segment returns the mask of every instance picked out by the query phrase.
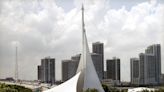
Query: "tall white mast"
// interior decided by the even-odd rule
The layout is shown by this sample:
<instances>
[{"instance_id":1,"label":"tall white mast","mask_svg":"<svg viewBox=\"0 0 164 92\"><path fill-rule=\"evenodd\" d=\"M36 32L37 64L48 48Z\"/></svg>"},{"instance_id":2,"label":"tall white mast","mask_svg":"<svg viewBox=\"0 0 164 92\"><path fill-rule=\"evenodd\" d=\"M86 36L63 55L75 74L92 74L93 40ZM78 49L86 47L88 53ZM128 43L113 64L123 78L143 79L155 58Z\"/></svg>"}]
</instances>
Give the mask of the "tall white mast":
<instances>
[{"instance_id":1,"label":"tall white mast","mask_svg":"<svg viewBox=\"0 0 164 92\"><path fill-rule=\"evenodd\" d=\"M83 92L89 89L97 89L98 92L104 92L103 88L102 87L101 83L96 72L92 59L89 49L85 28L84 19L84 8L82 4L82 51L78 67L76 72L77 74L75 76L64 83L58 86L53 88L43 92L68 92L68 88L70 90L73 90L69 92Z\"/></svg>"},{"instance_id":2,"label":"tall white mast","mask_svg":"<svg viewBox=\"0 0 164 92\"><path fill-rule=\"evenodd\" d=\"M81 57L77 71L78 74L81 70L82 74L81 73L80 77L79 81L80 79L79 86L80 84L83 89L81 90L84 91L88 89L88 88L91 89L96 89L100 92L104 92L103 87L102 89L101 83L99 79L95 68L93 63L92 58L90 53L87 39L85 27L84 18L84 7L82 3L82 53Z\"/></svg>"},{"instance_id":3,"label":"tall white mast","mask_svg":"<svg viewBox=\"0 0 164 92\"><path fill-rule=\"evenodd\" d=\"M84 54L85 48L84 50L85 46L84 48L85 44L84 38L85 34L84 36L85 32L85 28L84 19L84 7L82 3L82 9L81 7L82 11L82 56L83 54L82 59L83 57L82 61L83 59L82 66L82 70L84 66Z\"/></svg>"}]
</instances>

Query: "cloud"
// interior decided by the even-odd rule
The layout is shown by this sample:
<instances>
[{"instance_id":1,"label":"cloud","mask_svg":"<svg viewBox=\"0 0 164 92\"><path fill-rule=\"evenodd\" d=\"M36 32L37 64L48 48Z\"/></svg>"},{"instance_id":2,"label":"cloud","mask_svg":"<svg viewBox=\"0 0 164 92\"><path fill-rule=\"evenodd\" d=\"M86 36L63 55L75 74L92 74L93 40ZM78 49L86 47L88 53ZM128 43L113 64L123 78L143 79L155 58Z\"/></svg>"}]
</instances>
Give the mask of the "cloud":
<instances>
[{"instance_id":1,"label":"cloud","mask_svg":"<svg viewBox=\"0 0 164 92\"><path fill-rule=\"evenodd\" d=\"M62 21L63 13L64 15L63 10L59 7L55 5L55 2L52 2L44 0L40 2L32 1L22 1L16 0L14 1L4 1L0 4L4 5L1 7L0 22L0 30L1 35L0 44L1 49L0 53L1 57L1 68L2 66L1 73L2 77L13 76L14 65L15 59L15 54L14 56L15 51L14 49L13 42L18 41L20 45L19 44L18 51L18 56L19 54L18 60L19 64L20 78L25 79L27 79L31 77L28 76L32 76L31 78L36 79L36 74L37 76L36 69L36 65L40 64L40 59L48 55L53 55L48 52L52 53L54 48L50 45L53 41L57 41L61 39L61 35L63 35L60 31L61 25L56 22L58 22ZM9 69L6 67L10 66L11 68ZM28 75L30 71L32 75ZM29 68L27 67L30 66ZM4 72L9 72L7 73Z\"/></svg>"},{"instance_id":2,"label":"cloud","mask_svg":"<svg viewBox=\"0 0 164 92\"><path fill-rule=\"evenodd\" d=\"M161 28L164 22L160 21L164 18L163 13L164 6L160 4L154 4L148 2L144 2L142 3L132 7L129 11L124 7L118 10L112 9L110 9L104 17L104 21L102 22L101 23L99 28L102 30L103 30L104 35L103 37L108 40L106 46L108 49L108 51L106 53L107 56L105 57L111 57L114 55L115 55L121 58L122 68L123 69L128 66L130 66L129 61L130 57L138 57L138 53L143 52L144 52L144 49L148 46L155 43L159 43L161 44L163 40L159 39L161 38L161 35L159 34L163 33L164 28ZM125 69L125 71L122 70L122 79L123 79L127 80L124 78L131 76L123 74L127 71L129 75L130 74L130 67L129 69Z\"/></svg>"},{"instance_id":3,"label":"cloud","mask_svg":"<svg viewBox=\"0 0 164 92\"><path fill-rule=\"evenodd\" d=\"M0 64L0 78L4 78L10 76L14 76L15 48L14 43L19 42L18 48L19 74L20 79L37 79L37 65L39 65L41 59L47 56L56 57L57 79L60 79L61 75L61 59L69 59L73 55L80 53L81 49L81 12L80 10L82 1L74 0L75 7L69 11L65 12L65 9L57 5L54 0L23 0L25 1L16 0L12 1L8 0L1 0L0 3ZM130 72L130 66L129 62L131 57L138 57L139 53L144 51L147 46L156 43L161 43L163 46L163 38L164 22L162 21L164 17L164 5L159 3L155 1L149 2L143 2L135 5L128 9L124 6L118 9L110 8L110 2L106 0L93 0L91 1L85 1L85 21L88 39L90 46L92 42L99 41L104 42L105 46L105 59L110 58L114 56L121 58L121 64L122 80L129 80ZM162 57L164 60L164 55ZM164 71L164 67L162 70ZM7 68L10 67L10 69Z\"/></svg>"}]
</instances>

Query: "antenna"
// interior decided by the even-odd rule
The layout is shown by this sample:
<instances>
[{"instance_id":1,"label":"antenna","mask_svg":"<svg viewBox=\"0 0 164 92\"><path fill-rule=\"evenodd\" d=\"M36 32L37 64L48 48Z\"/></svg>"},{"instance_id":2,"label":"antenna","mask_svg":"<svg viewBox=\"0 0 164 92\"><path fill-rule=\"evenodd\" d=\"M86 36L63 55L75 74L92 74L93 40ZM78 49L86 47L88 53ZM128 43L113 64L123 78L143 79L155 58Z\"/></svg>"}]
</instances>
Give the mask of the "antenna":
<instances>
[{"instance_id":1,"label":"antenna","mask_svg":"<svg viewBox=\"0 0 164 92\"><path fill-rule=\"evenodd\" d=\"M16 54L15 61L15 81L18 82L18 52L17 54L18 48L16 43L16 51L15 56Z\"/></svg>"}]
</instances>

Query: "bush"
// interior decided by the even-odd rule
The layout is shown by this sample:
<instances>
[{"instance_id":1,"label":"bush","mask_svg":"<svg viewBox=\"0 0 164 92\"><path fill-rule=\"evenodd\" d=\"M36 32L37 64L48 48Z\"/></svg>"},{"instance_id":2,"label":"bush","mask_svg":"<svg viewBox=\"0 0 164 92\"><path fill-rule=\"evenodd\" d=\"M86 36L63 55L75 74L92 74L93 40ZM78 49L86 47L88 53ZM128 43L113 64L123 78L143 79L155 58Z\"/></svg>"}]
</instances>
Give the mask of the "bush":
<instances>
[{"instance_id":1,"label":"bush","mask_svg":"<svg viewBox=\"0 0 164 92\"><path fill-rule=\"evenodd\" d=\"M107 85L103 84L102 85L102 86L105 92L129 92L127 91L129 90L125 89L120 90L114 87L108 87Z\"/></svg>"},{"instance_id":2,"label":"bush","mask_svg":"<svg viewBox=\"0 0 164 92\"><path fill-rule=\"evenodd\" d=\"M24 87L23 86L13 85L4 84L0 84L0 92L32 92L32 90Z\"/></svg>"},{"instance_id":3,"label":"bush","mask_svg":"<svg viewBox=\"0 0 164 92\"><path fill-rule=\"evenodd\" d=\"M108 87L107 85L103 84L102 85L102 86L105 92L120 92L120 90L116 89L118 88L112 87ZM123 90L123 92L124 92L124 91Z\"/></svg>"},{"instance_id":4,"label":"bush","mask_svg":"<svg viewBox=\"0 0 164 92\"><path fill-rule=\"evenodd\" d=\"M128 92L128 89L122 89L121 92Z\"/></svg>"},{"instance_id":5,"label":"bush","mask_svg":"<svg viewBox=\"0 0 164 92\"><path fill-rule=\"evenodd\" d=\"M110 92L108 86L104 84L102 84L102 86L105 92Z\"/></svg>"},{"instance_id":6,"label":"bush","mask_svg":"<svg viewBox=\"0 0 164 92\"><path fill-rule=\"evenodd\" d=\"M89 89L89 88L84 92L98 92L98 90L96 89Z\"/></svg>"}]
</instances>

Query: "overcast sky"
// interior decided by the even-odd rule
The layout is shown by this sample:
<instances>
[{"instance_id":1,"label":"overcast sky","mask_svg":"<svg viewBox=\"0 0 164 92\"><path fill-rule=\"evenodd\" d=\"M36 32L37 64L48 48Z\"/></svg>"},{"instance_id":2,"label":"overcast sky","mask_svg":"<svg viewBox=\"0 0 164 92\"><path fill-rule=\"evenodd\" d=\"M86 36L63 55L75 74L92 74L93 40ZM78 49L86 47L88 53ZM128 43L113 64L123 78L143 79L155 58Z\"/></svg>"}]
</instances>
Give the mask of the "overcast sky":
<instances>
[{"instance_id":1,"label":"overcast sky","mask_svg":"<svg viewBox=\"0 0 164 92\"><path fill-rule=\"evenodd\" d=\"M41 64L41 59L50 56L56 58L56 76L58 80L61 79L61 60L66 59L70 59L71 56L78 54L81 50L81 4L82 0L0 0L0 78L10 77L14 77L15 48L17 42L18 50L19 76L20 79L24 79L31 80L37 79L37 65ZM125 81L130 81L130 57L138 57L138 53L144 52L147 46L158 43L161 44L162 50L162 71L164 74L164 45L164 0L84 0L85 10L85 22L88 40L90 47L91 47L92 42L100 41L104 43L105 59L110 59L115 56L121 58L121 79Z\"/></svg>"}]
</instances>

